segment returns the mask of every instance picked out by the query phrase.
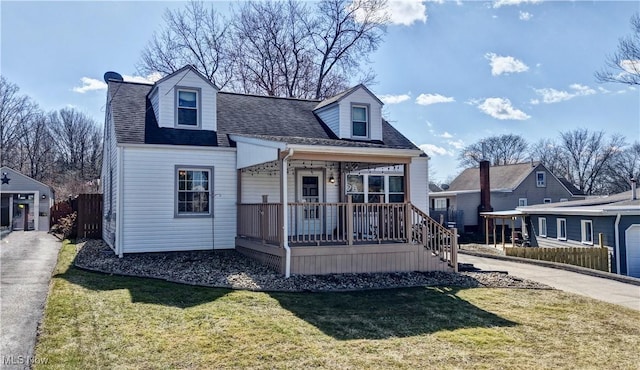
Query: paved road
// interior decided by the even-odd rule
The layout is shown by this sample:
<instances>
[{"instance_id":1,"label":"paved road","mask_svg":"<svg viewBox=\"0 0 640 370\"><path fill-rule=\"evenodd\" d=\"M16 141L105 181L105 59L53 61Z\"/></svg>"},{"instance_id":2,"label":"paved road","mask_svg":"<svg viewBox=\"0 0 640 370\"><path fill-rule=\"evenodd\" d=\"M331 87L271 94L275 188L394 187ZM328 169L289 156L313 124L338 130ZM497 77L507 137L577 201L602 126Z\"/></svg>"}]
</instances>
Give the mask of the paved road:
<instances>
[{"instance_id":1,"label":"paved road","mask_svg":"<svg viewBox=\"0 0 640 370\"><path fill-rule=\"evenodd\" d=\"M38 324L41 320L52 273L61 244L55 237L44 232L31 231L27 232L17 231L11 233L0 241L0 356L0 369L20 369L29 368L28 362L43 361L34 357L34 349Z\"/></svg>"},{"instance_id":2,"label":"paved road","mask_svg":"<svg viewBox=\"0 0 640 370\"><path fill-rule=\"evenodd\" d=\"M490 270L507 271L511 275L543 283L557 289L628 307L633 309L640 310L640 286L620 282L604 278L596 277L569 271L523 263L459 254L458 261L464 263L471 263L477 268L484 270Z\"/></svg>"}]
</instances>

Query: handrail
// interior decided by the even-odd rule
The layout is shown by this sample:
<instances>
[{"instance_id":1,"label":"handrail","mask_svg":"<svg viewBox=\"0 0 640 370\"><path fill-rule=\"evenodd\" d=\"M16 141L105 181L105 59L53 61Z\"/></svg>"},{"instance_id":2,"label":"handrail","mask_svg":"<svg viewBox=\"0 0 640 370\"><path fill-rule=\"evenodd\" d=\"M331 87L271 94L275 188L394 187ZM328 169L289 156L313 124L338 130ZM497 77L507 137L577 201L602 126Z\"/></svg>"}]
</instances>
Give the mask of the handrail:
<instances>
[{"instance_id":1,"label":"handrail","mask_svg":"<svg viewBox=\"0 0 640 370\"><path fill-rule=\"evenodd\" d=\"M412 238L413 241L422 245L433 253L449 263L457 272L457 253L458 245L456 228L448 229L413 205L411 205L411 221L413 233Z\"/></svg>"}]
</instances>

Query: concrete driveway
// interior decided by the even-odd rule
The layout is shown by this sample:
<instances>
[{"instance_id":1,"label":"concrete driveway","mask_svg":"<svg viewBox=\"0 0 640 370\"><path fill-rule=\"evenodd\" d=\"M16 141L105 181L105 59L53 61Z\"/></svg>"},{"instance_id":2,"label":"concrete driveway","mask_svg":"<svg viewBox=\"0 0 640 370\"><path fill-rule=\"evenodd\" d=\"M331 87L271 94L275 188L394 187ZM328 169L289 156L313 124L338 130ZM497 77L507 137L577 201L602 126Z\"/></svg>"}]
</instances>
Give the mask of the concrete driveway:
<instances>
[{"instance_id":1,"label":"concrete driveway","mask_svg":"<svg viewBox=\"0 0 640 370\"><path fill-rule=\"evenodd\" d=\"M32 231L14 231L0 241L0 315L0 368L5 369L25 369L35 362L46 363L46 359L34 358L34 349L38 325L42 318L43 310L48 292L49 284L61 244L55 237L44 232Z\"/></svg>"},{"instance_id":2,"label":"concrete driveway","mask_svg":"<svg viewBox=\"0 0 640 370\"><path fill-rule=\"evenodd\" d=\"M464 263L469 263L482 270L506 271L511 275L543 283L557 289L628 307L640 311L640 286L621 282L605 278L592 276L570 271L524 263L501 260L492 258L469 255L460 253L457 261Z\"/></svg>"}]
</instances>

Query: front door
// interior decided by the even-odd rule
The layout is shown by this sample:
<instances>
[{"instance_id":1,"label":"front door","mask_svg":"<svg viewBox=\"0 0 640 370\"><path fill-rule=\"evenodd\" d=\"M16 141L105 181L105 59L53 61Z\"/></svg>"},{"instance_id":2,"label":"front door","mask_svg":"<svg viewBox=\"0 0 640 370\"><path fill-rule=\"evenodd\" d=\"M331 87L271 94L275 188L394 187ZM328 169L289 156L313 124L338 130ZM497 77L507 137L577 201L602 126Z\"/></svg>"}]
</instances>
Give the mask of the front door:
<instances>
[{"instance_id":1,"label":"front door","mask_svg":"<svg viewBox=\"0 0 640 370\"><path fill-rule=\"evenodd\" d=\"M323 174L316 171L299 171L297 178L297 202L302 203L311 203L308 205L304 204L299 208L297 225L298 227L298 235L312 236L315 237L323 232L323 211L321 206L316 203L322 203L324 199L323 188Z\"/></svg>"}]
</instances>

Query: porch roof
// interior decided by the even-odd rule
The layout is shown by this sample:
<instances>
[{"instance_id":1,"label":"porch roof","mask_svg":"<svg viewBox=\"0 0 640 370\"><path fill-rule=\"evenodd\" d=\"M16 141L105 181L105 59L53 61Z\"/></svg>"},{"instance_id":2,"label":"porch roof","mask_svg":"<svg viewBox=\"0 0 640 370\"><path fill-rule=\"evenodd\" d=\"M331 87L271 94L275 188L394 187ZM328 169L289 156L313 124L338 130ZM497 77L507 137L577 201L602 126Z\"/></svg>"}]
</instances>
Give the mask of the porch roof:
<instances>
[{"instance_id":1,"label":"porch roof","mask_svg":"<svg viewBox=\"0 0 640 370\"><path fill-rule=\"evenodd\" d=\"M411 158L423 155L422 151L418 149L398 148L376 143L328 139L260 135L249 135L231 134L230 139L236 142L237 150L237 168L239 169L280 159L279 155L283 156L289 154L291 159L361 162L387 164L405 164L411 162ZM287 150L288 154L279 154Z\"/></svg>"}]
</instances>

